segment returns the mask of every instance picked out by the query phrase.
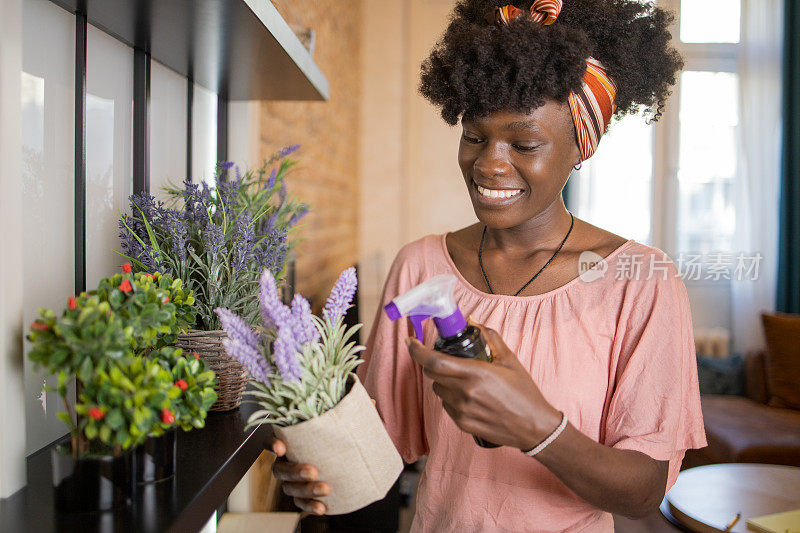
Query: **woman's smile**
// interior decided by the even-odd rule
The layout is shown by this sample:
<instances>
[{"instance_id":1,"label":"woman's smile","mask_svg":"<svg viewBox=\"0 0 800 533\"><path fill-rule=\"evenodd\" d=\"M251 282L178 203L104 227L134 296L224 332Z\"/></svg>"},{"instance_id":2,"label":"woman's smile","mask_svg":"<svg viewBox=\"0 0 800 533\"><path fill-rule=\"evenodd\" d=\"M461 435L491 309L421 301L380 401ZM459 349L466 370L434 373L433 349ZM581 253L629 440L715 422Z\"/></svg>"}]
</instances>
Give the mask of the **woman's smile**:
<instances>
[{"instance_id":1,"label":"woman's smile","mask_svg":"<svg viewBox=\"0 0 800 533\"><path fill-rule=\"evenodd\" d=\"M523 196L523 189L507 188L492 188L484 187L478 184L473 180L472 182L473 188L476 192L475 197L480 203L489 206L506 206L515 202Z\"/></svg>"}]
</instances>

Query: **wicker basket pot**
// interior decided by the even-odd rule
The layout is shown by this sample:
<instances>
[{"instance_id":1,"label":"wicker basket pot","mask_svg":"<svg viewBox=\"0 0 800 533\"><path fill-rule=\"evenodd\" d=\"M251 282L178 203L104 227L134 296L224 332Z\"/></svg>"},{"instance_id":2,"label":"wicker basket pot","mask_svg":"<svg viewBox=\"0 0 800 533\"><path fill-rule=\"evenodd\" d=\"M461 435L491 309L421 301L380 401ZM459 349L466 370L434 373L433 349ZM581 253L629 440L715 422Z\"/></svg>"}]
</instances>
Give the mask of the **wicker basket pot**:
<instances>
[{"instance_id":1,"label":"wicker basket pot","mask_svg":"<svg viewBox=\"0 0 800 533\"><path fill-rule=\"evenodd\" d=\"M327 507L327 514L334 515L352 512L385 497L403 469L403 462L381 421L380 417L366 390L353 373L350 377L350 390L334 407L317 417L286 427L274 426L275 436L286 443L288 459L294 462L311 464L317 467L320 480L327 483L331 490L329 496L319 498Z\"/></svg>"},{"instance_id":2,"label":"wicker basket pot","mask_svg":"<svg viewBox=\"0 0 800 533\"><path fill-rule=\"evenodd\" d=\"M217 400L208 411L227 411L239 408L249 375L243 365L236 360L228 356L223 345L223 340L228 337L224 330L205 331L201 330L191 330L178 336L175 346L183 350L184 354L196 353L209 364L210 369L215 373L217 380L215 387L218 396Z\"/></svg>"}]
</instances>

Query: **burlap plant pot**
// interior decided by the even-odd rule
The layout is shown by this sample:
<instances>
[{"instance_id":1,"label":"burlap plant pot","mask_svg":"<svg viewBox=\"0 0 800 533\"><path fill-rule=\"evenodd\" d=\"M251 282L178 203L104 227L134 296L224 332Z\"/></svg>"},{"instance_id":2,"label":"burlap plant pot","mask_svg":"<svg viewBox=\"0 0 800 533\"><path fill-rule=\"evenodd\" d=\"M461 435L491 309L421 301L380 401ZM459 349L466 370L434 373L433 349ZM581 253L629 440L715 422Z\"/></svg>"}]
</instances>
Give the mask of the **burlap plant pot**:
<instances>
[{"instance_id":1,"label":"burlap plant pot","mask_svg":"<svg viewBox=\"0 0 800 533\"><path fill-rule=\"evenodd\" d=\"M287 458L292 462L315 465L319 472L319 480L327 483L330 487L330 496L319 498L327 507L327 514L336 515L354 511L383 498L399 476L403 468L402 460L386 431L375 407L363 386L356 376L352 374L350 391L330 410L319 416L292 426L274 426L275 436L287 444Z\"/></svg>"}]
</instances>

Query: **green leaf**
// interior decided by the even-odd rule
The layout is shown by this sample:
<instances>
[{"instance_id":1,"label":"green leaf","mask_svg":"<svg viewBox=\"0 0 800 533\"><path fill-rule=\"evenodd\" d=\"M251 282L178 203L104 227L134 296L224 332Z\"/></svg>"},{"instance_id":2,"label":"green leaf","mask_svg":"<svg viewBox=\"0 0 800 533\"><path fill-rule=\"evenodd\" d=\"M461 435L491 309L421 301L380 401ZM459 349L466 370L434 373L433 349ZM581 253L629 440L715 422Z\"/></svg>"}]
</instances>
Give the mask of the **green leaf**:
<instances>
[{"instance_id":1,"label":"green leaf","mask_svg":"<svg viewBox=\"0 0 800 533\"><path fill-rule=\"evenodd\" d=\"M93 370L93 366L92 361L90 357L85 357L82 362L78 370L77 375L78 379L82 382L87 382L92 379Z\"/></svg>"},{"instance_id":2,"label":"green leaf","mask_svg":"<svg viewBox=\"0 0 800 533\"><path fill-rule=\"evenodd\" d=\"M57 418L60 420L70 428L74 427L73 421L72 420L68 413L63 411L61 411L56 413Z\"/></svg>"},{"instance_id":3,"label":"green leaf","mask_svg":"<svg viewBox=\"0 0 800 533\"><path fill-rule=\"evenodd\" d=\"M99 432L99 436L101 441L107 444L111 442L111 437L112 431L109 426L104 424L100 427Z\"/></svg>"},{"instance_id":4,"label":"green leaf","mask_svg":"<svg viewBox=\"0 0 800 533\"><path fill-rule=\"evenodd\" d=\"M121 428L125 422L122 412L118 409L113 409L108 412L105 418L105 422L111 429L116 430Z\"/></svg>"}]
</instances>

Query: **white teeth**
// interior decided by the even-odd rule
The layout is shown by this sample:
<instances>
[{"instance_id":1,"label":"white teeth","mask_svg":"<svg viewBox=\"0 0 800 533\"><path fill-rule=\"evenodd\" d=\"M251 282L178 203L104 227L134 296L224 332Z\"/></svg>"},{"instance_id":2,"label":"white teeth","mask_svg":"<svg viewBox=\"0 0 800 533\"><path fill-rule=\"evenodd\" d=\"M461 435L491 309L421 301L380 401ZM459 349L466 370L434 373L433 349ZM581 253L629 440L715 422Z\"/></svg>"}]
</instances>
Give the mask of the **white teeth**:
<instances>
[{"instance_id":1,"label":"white teeth","mask_svg":"<svg viewBox=\"0 0 800 533\"><path fill-rule=\"evenodd\" d=\"M520 190L503 190L487 189L477 185L478 192L483 196L489 198L509 198L515 196L521 192Z\"/></svg>"}]
</instances>

